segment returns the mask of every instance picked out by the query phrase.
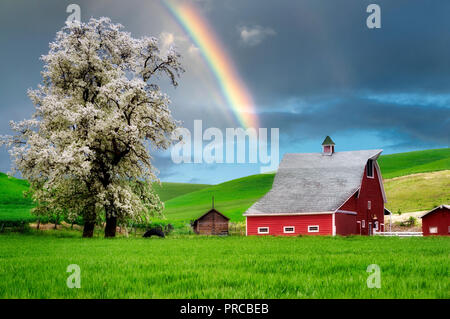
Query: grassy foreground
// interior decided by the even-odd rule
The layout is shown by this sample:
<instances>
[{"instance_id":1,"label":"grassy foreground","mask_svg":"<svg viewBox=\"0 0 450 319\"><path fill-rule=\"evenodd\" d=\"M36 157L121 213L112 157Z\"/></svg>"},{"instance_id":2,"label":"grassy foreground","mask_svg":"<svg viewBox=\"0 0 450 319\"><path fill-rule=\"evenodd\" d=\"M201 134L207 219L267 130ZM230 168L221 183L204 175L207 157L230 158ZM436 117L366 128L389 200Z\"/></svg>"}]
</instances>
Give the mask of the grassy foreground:
<instances>
[{"instance_id":1,"label":"grassy foreground","mask_svg":"<svg viewBox=\"0 0 450 319\"><path fill-rule=\"evenodd\" d=\"M287 238L283 237L209 237L197 236L169 237L165 239L122 238L110 239L95 238L88 240L79 238L79 233L49 232L26 235L16 234L0 235L0 298L450 298L449 260L450 238L436 238L308 237ZM68 264L78 264L81 269L81 289L67 289L66 280L69 275L66 271ZM378 264L381 270L381 289L369 289L366 284L369 274L365 271L370 264Z\"/></svg>"}]
</instances>

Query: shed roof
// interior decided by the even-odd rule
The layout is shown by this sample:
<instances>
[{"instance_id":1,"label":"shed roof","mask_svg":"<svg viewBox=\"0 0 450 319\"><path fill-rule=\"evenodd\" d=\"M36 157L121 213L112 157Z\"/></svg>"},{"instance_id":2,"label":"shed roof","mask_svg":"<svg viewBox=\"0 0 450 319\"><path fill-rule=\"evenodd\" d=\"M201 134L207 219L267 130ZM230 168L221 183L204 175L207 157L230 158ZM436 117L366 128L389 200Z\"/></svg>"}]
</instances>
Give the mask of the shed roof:
<instances>
[{"instance_id":1,"label":"shed roof","mask_svg":"<svg viewBox=\"0 0 450 319\"><path fill-rule=\"evenodd\" d=\"M326 156L321 153L285 154L281 162L273 183L272 189L256 203L250 207L244 215L273 214L327 212L335 211L360 188L365 166L368 160L377 158L383 150L365 150L359 151L336 152L331 156Z\"/></svg>"},{"instance_id":2,"label":"shed roof","mask_svg":"<svg viewBox=\"0 0 450 319\"><path fill-rule=\"evenodd\" d=\"M445 209L450 210L450 205L441 205L433 209L421 216L421 218L425 217L425 216L434 212L439 209Z\"/></svg>"},{"instance_id":3,"label":"shed roof","mask_svg":"<svg viewBox=\"0 0 450 319\"><path fill-rule=\"evenodd\" d=\"M213 208L211 209L199 217L194 221L194 223L201 219L207 215L213 212L217 213L222 216L226 219L229 220L229 218L218 211L215 209Z\"/></svg>"}]
</instances>

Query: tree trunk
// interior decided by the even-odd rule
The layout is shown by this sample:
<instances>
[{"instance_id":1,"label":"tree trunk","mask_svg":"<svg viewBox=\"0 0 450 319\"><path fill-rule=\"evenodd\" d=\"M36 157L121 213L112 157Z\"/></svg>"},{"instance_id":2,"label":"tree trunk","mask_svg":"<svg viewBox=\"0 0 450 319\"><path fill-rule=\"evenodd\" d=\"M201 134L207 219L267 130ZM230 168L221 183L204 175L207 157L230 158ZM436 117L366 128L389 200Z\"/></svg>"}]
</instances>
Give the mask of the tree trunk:
<instances>
[{"instance_id":1,"label":"tree trunk","mask_svg":"<svg viewBox=\"0 0 450 319\"><path fill-rule=\"evenodd\" d=\"M83 237L85 238L89 238L93 237L95 225L95 222L85 222L84 224L83 233Z\"/></svg>"},{"instance_id":2,"label":"tree trunk","mask_svg":"<svg viewBox=\"0 0 450 319\"><path fill-rule=\"evenodd\" d=\"M115 237L116 233L117 221L117 217L113 216L111 215L113 214L107 214L106 219L105 233L105 237Z\"/></svg>"}]
</instances>

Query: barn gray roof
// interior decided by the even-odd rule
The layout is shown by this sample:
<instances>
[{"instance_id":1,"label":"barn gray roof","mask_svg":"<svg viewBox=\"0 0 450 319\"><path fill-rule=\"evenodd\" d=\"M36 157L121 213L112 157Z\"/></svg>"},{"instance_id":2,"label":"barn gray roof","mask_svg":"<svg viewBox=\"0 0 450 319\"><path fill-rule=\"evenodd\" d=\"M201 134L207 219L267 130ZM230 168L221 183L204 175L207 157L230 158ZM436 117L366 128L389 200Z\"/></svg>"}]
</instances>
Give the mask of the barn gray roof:
<instances>
[{"instance_id":1,"label":"barn gray roof","mask_svg":"<svg viewBox=\"0 0 450 319\"><path fill-rule=\"evenodd\" d=\"M359 189L368 159L377 159L382 150L364 150L360 151L337 152L330 156L319 153L285 154L280 164L273 183L272 189L264 196L247 210L246 215L296 213L321 212L335 211L352 195Z\"/></svg>"}]
</instances>

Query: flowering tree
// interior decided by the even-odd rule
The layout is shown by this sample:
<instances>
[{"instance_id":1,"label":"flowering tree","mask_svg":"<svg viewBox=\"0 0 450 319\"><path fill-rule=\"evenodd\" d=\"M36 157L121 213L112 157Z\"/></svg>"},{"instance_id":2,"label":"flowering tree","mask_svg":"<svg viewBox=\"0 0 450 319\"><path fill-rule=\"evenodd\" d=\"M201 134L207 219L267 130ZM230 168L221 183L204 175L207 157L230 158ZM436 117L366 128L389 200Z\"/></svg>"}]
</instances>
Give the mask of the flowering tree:
<instances>
[{"instance_id":1,"label":"flowering tree","mask_svg":"<svg viewBox=\"0 0 450 319\"><path fill-rule=\"evenodd\" d=\"M170 101L154 81L167 76L173 86L177 86L176 79L183 70L179 62L179 55L173 49L163 56L158 47L158 39L150 37L136 39L122 29L121 25L111 23L109 18L91 19L88 23L70 22L57 34L55 42L51 43L49 53L41 58L44 62L43 83L35 90L30 90L29 95L36 108L31 120L10 123L16 134L5 139L10 147L14 165L30 183L33 197L37 204L35 214L43 214L53 211L82 215L85 221L84 236L92 236L96 220L104 214L106 220L105 237L115 236L117 222L126 220L147 221L154 214L162 214L162 205L158 196L151 190L151 182L157 179L148 149L166 149L170 143L170 134L175 130L177 122L172 118L168 105Z\"/></svg>"}]
</instances>

